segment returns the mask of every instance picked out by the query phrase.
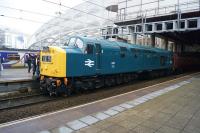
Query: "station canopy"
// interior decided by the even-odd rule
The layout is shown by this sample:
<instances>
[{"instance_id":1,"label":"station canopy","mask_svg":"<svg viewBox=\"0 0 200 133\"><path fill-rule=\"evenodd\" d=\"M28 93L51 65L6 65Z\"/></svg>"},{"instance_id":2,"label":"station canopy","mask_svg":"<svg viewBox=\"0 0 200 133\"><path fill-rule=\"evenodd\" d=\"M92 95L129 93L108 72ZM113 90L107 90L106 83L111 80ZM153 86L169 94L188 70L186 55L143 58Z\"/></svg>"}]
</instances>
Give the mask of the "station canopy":
<instances>
[{"instance_id":1,"label":"station canopy","mask_svg":"<svg viewBox=\"0 0 200 133\"><path fill-rule=\"evenodd\" d=\"M118 1L119 0L90 0L85 2L84 2L76 6L71 9L66 8L65 12L60 12L57 16L41 26L35 33L32 37L30 43L30 49L36 49L36 50L40 49L44 46L53 45L62 45L68 40L69 36L77 35L88 36L92 36L99 37L101 33L100 29L103 27L107 26L112 25L114 24L114 20L116 17L117 13L106 9L112 5L116 5ZM79 10L74 10L74 9L78 9Z\"/></svg>"}]
</instances>

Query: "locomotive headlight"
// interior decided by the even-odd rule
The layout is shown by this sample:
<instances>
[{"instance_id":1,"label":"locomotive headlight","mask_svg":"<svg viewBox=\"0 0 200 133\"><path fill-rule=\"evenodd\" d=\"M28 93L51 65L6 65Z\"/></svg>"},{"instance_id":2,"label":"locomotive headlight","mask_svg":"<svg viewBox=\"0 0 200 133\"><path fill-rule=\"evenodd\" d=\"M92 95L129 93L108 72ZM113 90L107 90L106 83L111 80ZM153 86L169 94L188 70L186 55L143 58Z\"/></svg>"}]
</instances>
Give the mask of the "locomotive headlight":
<instances>
[{"instance_id":1,"label":"locomotive headlight","mask_svg":"<svg viewBox=\"0 0 200 133\"><path fill-rule=\"evenodd\" d=\"M68 79L66 78L64 78L64 84L67 85L68 83Z\"/></svg>"},{"instance_id":2,"label":"locomotive headlight","mask_svg":"<svg viewBox=\"0 0 200 133\"><path fill-rule=\"evenodd\" d=\"M45 70L48 70L48 68L49 67L45 66Z\"/></svg>"},{"instance_id":3,"label":"locomotive headlight","mask_svg":"<svg viewBox=\"0 0 200 133\"><path fill-rule=\"evenodd\" d=\"M44 80L44 76L42 76L41 75L40 80Z\"/></svg>"}]
</instances>

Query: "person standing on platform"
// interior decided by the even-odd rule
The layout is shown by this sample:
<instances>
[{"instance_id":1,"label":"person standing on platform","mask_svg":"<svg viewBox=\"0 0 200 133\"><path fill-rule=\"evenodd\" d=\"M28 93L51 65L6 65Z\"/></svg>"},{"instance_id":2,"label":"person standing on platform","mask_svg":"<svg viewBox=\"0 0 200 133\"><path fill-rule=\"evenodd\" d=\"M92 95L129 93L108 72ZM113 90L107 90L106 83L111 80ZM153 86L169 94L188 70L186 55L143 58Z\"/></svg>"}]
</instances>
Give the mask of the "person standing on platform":
<instances>
[{"instance_id":1,"label":"person standing on platform","mask_svg":"<svg viewBox=\"0 0 200 133\"><path fill-rule=\"evenodd\" d=\"M32 58L33 70L33 77L35 75L36 69L36 63L37 65L36 59L36 55L33 55Z\"/></svg>"},{"instance_id":2,"label":"person standing on platform","mask_svg":"<svg viewBox=\"0 0 200 133\"><path fill-rule=\"evenodd\" d=\"M1 72L3 69L2 62L3 64L2 59L1 57L0 60L0 75L1 77Z\"/></svg>"},{"instance_id":3,"label":"person standing on platform","mask_svg":"<svg viewBox=\"0 0 200 133\"><path fill-rule=\"evenodd\" d=\"M31 69L31 54L29 52L27 59L28 69L28 73L30 73Z\"/></svg>"},{"instance_id":4,"label":"person standing on platform","mask_svg":"<svg viewBox=\"0 0 200 133\"><path fill-rule=\"evenodd\" d=\"M36 75L38 79L40 75L40 55L38 53L36 60L36 64L37 62L36 67Z\"/></svg>"}]
</instances>

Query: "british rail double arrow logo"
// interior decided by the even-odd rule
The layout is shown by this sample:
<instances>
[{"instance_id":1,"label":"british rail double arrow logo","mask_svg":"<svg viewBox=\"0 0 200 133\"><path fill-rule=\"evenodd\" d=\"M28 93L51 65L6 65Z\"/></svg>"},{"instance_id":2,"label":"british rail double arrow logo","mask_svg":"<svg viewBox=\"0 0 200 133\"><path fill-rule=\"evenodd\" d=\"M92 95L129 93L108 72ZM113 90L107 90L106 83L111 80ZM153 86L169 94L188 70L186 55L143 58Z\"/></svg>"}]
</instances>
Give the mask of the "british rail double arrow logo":
<instances>
[{"instance_id":1,"label":"british rail double arrow logo","mask_svg":"<svg viewBox=\"0 0 200 133\"><path fill-rule=\"evenodd\" d=\"M92 67L94 66L94 61L93 61L89 59L88 58L85 62L85 66Z\"/></svg>"}]
</instances>

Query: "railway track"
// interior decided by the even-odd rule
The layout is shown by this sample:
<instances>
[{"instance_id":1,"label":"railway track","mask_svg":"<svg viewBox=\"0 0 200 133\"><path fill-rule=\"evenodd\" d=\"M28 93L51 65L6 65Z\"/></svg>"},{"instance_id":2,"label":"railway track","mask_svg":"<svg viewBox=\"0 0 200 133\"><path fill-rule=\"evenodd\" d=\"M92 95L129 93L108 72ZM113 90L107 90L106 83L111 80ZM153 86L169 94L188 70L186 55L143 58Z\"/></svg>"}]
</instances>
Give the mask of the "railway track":
<instances>
[{"instance_id":1,"label":"railway track","mask_svg":"<svg viewBox=\"0 0 200 133\"><path fill-rule=\"evenodd\" d=\"M37 94L28 95L24 96L14 97L10 98L0 99L0 111L4 110L8 110L16 108L20 108L21 107L35 104L45 102L52 101L57 99L59 98L45 96L43 93L39 93Z\"/></svg>"},{"instance_id":2,"label":"railway track","mask_svg":"<svg viewBox=\"0 0 200 133\"><path fill-rule=\"evenodd\" d=\"M38 88L39 88L39 82L32 80L14 80L12 81L0 81L0 93L6 93L16 91L23 91L25 92L29 90L34 90Z\"/></svg>"},{"instance_id":3,"label":"railway track","mask_svg":"<svg viewBox=\"0 0 200 133\"><path fill-rule=\"evenodd\" d=\"M51 101L60 100L64 99L64 97L52 97L48 96L43 93L35 93L37 94L32 94L19 96L8 98L0 99L0 111L6 110L15 109L27 106L31 106L31 105L43 103ZM68 98L70 102L70 99L74 99L76 97L74 96ZM117 87L123 87L127 86L127 84L125 86L124 84ZM139 83L141 82L136 80L135 83ZM76 96L78 97L82 94L78 94ZM133 84L134 83L129 83L128 85ZM112 87L109 88L115 88L116 86ZM177 77L175 76L174 76L175 78Z\"/></svg>"},{"instance_id":4,"label":"railway track","mask_svg":"<svg viewBox=\"0 0 200 133\"><path fill-rule=\"evenodd\" d=\"M14 120L41 114L54 111L79 105L98 100L117 95L131 91L135 90L152 85L167 81L173 79L179 78L186 75L190 74L192 73L186 73L184 74L176 75L172 75L165 77L161 77L156 79L146 80L137 80L130 83L112 87L107 87L100 89L89 91L85 91L81 93L76 94L69 97L51 97L40 94L19 97L7 99L0 99L0 123L8 122Z\"/></svg>"}]
</instances>

